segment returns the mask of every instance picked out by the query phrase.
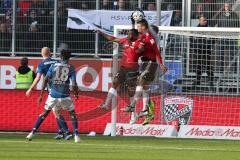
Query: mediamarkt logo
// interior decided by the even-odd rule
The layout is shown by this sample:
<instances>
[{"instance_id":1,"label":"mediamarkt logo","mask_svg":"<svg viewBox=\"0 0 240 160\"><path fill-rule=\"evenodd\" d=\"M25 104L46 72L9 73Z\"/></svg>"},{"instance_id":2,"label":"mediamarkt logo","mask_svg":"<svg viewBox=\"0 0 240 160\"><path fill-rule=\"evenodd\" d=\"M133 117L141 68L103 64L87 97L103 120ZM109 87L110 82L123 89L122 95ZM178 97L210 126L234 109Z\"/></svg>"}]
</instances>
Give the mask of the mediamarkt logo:
<instances>
[{"instance_id":1,"label":"mediamarkt logo","mask_svg":"<svg viewBox=\"0 0 240 160\"><path fill-rule=\"evenodd\" d=\"M230 137L234 138L239 137L240 139L240 130L237 130L233 128L227 128L226 126L226 129L216 128L218 129L209 129L211 128L206 129L202 129L198 127L194 127L190 129L190 130L185 133L185 136L190 136L207 137L216 137L214 136L221 137Z\"/></svg>"},{"instance_id":2,"label":"mediamarkt logo","mask_svg":"<svg viewBox=\"0 0 240 160\"><path fill-rule=\"evenodd\" d=\"M166 130L165 128L157 128L157 129L154 127L129 127L127 128L123 128L123 134L126 135L139 135L139 136L143 135L156 136L160 136L164 135L164 134ZM121 133L120 132L120 128L122 127L118 126L117 127L117 134Z\"/></svg>"}]
</instances>

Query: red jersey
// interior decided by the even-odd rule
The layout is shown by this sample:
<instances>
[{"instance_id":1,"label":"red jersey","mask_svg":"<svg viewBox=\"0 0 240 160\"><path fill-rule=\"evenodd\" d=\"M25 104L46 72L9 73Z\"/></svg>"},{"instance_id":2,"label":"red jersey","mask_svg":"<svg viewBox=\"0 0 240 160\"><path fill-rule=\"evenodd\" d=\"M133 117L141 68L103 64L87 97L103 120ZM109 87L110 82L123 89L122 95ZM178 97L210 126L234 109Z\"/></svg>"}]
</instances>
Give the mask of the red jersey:
<instances>
[{"instance_id":1,"label":"red jersey","mask_svg":"<svg viewBox=\"0 0 240 160\"><path fill-rule=\"evenodd\" d=\"M123 52L122 57L120 61L120 66L124 66L122 67L133 69L137 69L139 67L138 64L138 58L141 56L135 52L137 48L140 44L140 40L134 41L136 42L131 42L126 38L121 38L119 42L119 44L122 44L123 46Z\"/></svg>"},{"instance_id":2,"label":"red jersey","mask_svg":"<svg viewBox=\"0 0 240 160\"><path fill-rule=\"evenodd\" d=\"M148 30L147 32L143 34L140 36L141 42L141 44L144 48L143 57L145 57L152 61L156 61L160 64L162 64L162 58L160 53L158 47L154 38Z\"/></svg>"}]
</instances>

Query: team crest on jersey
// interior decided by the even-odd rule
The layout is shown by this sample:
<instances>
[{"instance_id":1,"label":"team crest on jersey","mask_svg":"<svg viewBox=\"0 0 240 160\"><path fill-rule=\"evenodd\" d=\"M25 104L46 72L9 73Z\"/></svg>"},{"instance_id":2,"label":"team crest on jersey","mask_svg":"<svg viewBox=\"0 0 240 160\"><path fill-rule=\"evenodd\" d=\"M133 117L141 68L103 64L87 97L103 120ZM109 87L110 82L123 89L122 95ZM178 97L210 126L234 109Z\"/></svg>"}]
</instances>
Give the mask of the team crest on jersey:
<instances>
[{"instance_id":1,"label":"team crest on jersey","mask_svg":"<svg viewBox=\"0 0 240 160\"><path fill-rule=\"evenodd\" d=\"M171 122L174 120L179 119L179 123L183 125L189 124L188 123L189 121L192 113L193 107L193 100L189 98L177 96L172 96L170 97L166 97L164 98L163 113L164 118L166 122Z\"/></svg>"}]
</instances>

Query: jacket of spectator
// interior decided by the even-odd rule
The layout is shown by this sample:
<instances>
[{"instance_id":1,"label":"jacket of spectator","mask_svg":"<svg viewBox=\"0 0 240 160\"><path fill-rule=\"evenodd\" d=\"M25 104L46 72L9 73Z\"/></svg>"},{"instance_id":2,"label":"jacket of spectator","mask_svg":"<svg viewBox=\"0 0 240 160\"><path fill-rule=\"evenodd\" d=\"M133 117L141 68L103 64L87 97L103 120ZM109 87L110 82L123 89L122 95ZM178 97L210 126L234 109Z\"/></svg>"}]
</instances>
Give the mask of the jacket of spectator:
<instances>
[{"instance_id":1,"label":"jacket of spectator","mask_svg":"<svg viewBox=\"0 0 240 160\"><path fill-rule=\"evenodd\" d=\"M218 20L218 24L217 22L218 27L240 27L240 21L238 15L234 12L229 12L229 14L223 13L220 14Z\"/></svg>"},{"instance_id":2,"label":"jacket of spectator","mask_svg":"<svg viewBox=\"0 0 240 160\"><path fill-rule=\"evenodd\" d=\"M28 89L31 85L33 81L35 78L35 74L28 66L28 59L26 58L22 58L21 61L21 65L18 69L16 73L16 77L17 89Z\"/></svg>"},{"instance_id":3,"label":"jacket of spectator","mask_svg":"<svg viewBox=\"0 0 240 160\"><path fill-rule=\"evenodd\" d=\"M231 5L229 3L225 3L224 5L224 9L223 12L220 13L218 17L217 26L220 27L236 27L236 28L240 27L240 20L237 14L231 10Z\"/></svg>"}]
</instances>

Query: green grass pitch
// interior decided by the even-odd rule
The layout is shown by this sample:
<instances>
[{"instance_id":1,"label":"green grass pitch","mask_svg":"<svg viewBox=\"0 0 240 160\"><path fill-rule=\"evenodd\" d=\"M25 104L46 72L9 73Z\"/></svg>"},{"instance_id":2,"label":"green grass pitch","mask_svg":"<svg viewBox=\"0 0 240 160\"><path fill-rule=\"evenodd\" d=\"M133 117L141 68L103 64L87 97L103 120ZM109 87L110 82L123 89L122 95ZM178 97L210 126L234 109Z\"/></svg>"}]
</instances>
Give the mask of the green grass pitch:
<instances>
[{"instance_id":1,"label":"green grass pitch","mask_svg":"<svg viewBox=\"0 0 240 160\"><path fill-rule=\"evenodd\" d=\"M240 141L214 140L203 140L181 139L169 139L145 137L105 137L101 136L91 137L81 136L82 142L77 144L73 142L73 140L68 141L62 140L57 140L52 139L53 135L52 134L42 135L36 135L32 141L25 141L25 134L8 134L0 134L0 160L240 160Z\"/></svg>"}]
</instances>

